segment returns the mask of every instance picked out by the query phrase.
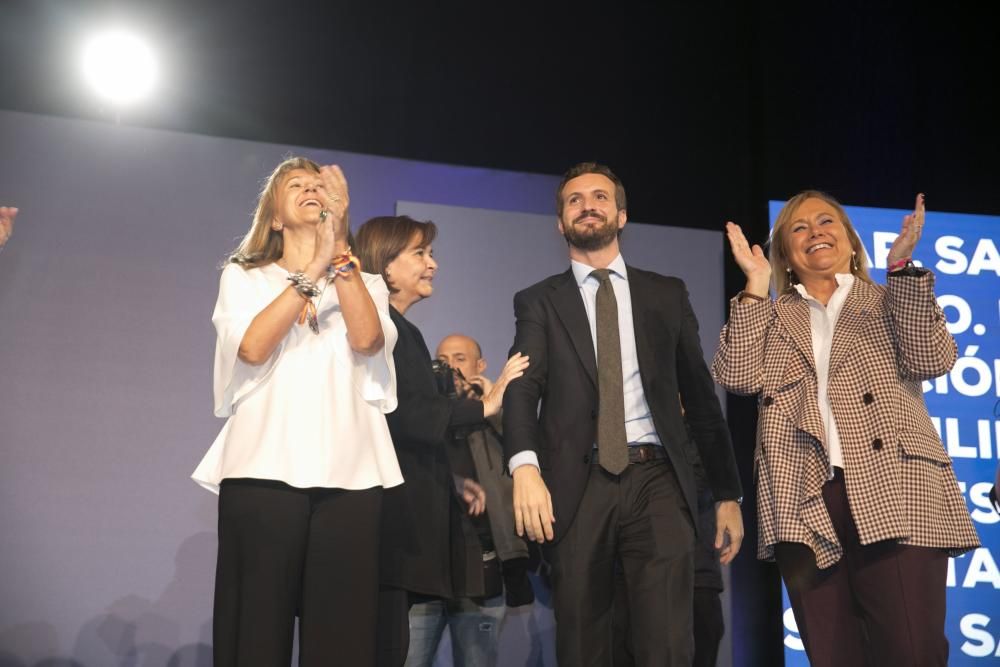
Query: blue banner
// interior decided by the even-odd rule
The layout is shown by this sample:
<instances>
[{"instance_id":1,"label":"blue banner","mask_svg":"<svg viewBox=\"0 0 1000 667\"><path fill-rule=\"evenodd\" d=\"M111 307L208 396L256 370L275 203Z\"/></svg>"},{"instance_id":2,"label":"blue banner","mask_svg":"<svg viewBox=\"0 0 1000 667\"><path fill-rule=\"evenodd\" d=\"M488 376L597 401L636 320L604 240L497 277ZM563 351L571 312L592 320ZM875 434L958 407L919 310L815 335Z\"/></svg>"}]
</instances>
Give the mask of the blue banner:
<instances>
[{"instance_id":1,"label":"blue banner","mask_svg":"<svg viewBox=\"0 0 1000 667\"><path fill-rule=\"evenodd\" d=\"M1000 553L1000 517L992 508L988 497L1000 458L1000 286L1000 254L997 239L1000 234L1000 217L932 212L928 210L923 235L914 254L915 263L935 271L937 297L959 349L959 359L949 374L923 384L925 399L934 424L948 452L983 547L949 561L946 630L950 646L950 665L976 665L1000 656L1000 571L996 562ZM884 284L887 254L908 210L844 207L864 243L873 280ZM786 666L809 665L785 591L783 617ZM772 225L784 202L768 202Z\"/></svg>"}]
</instances>

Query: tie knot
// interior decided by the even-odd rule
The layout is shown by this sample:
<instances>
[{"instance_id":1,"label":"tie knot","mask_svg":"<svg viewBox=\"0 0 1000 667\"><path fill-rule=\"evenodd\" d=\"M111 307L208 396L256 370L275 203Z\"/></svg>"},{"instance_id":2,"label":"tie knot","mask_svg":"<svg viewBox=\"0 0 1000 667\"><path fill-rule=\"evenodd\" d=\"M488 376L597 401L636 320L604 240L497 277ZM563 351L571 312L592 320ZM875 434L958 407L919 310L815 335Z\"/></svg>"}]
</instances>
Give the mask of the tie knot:
<instances>
[{"instance_id":1,"label":"tie knot","mask_svg":"<svg viewBox=\"0 0 1000 667\"><path fill-rule=\"evenodd\" d=\"M592 271L590 275L596 278L599 282L604 283L610 281L610 269L597 269Z\"/></svg>"}]
</instances>

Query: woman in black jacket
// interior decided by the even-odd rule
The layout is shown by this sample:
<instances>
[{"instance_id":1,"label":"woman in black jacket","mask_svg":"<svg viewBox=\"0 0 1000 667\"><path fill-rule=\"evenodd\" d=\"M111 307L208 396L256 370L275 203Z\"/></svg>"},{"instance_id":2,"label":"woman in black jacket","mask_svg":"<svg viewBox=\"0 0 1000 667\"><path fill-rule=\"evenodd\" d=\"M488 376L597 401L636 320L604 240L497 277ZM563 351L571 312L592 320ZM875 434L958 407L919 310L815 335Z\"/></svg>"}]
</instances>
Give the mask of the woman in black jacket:
<instances>
[{"instance_id":1,"label":"woman in black jacket","mask_svg":"<svg viewBox=\"0 0 1000 667\"><path fill-rule=\"evenodd\" d=\"M482 400L448 398L439 391L427 346L419 329L404 317L410 307L433 293L433 282L437 269L431 246L437 231L433 222L418 222L406 216L373 218L360 227L357 234L357 253L366 271L382 274L390 290L390 315L400 334L394 352L397 385L398 409L386 417L405 483L384 494L380 554L379 662L385 665L401 665L405 659L409 640L408 611L412 602L470 594L470 577L478 576L482 570L481 552L474 534L467 540L461 524L462 500L472 515L480 514L485 508L485 494L474 480L453 475L446 442L452 429L482 425L501 408L504 390L510 381L522 375L529 359L517 354L508 361L499 379Z\"/></svg>"}]
</instances>

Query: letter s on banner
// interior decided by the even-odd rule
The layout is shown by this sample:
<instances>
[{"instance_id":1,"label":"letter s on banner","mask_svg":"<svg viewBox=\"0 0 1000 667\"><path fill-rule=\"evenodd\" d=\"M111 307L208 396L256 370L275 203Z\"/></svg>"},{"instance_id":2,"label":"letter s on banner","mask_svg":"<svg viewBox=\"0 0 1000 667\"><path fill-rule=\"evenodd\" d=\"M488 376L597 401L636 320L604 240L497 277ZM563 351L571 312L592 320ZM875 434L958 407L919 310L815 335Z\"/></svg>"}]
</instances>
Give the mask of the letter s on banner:
<instances>
[{"instance_id":1,"label":"letter s on banner","mask_svg":"<svg viewBox=\"0 0 1000 667\"><path fill-rule=\"evenodd\" d=\"M986 628L990 621L990 617L977 613L972 613L964 616L960 622L961 633L967 639L961 646L961 650L964 654L974 657L988 657L993 655L996 643L992 635Z\"/></svg>"}]
</instances>

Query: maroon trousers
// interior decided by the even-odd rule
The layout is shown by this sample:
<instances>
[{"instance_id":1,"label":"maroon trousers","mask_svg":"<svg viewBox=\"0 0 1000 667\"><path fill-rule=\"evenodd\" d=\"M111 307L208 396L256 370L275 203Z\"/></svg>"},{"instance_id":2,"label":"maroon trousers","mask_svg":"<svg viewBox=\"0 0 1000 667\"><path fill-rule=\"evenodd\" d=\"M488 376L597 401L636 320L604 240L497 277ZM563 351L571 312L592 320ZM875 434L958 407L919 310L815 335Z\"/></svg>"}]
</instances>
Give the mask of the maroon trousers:
<instances>
[{"instance_id":1,"label":"maroon trousers","mask_svg":"<svg viewBox=\"0 0 1000 667\"><path fill-rule=\"evenodd\" d=\"M824 484L823 497L838 537L845 551L842 559L825 570L818 569L813 551L800 543L778 543L775 548L775 556L789 594L797 624L811 664L815 667L853 665L947 665L948 643L944 633L947 553L939 549L900 545L893 540L862 546L849 507L842 469L837 468L833 479Z\"/></svg>"}]
</instances>

